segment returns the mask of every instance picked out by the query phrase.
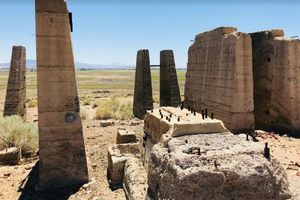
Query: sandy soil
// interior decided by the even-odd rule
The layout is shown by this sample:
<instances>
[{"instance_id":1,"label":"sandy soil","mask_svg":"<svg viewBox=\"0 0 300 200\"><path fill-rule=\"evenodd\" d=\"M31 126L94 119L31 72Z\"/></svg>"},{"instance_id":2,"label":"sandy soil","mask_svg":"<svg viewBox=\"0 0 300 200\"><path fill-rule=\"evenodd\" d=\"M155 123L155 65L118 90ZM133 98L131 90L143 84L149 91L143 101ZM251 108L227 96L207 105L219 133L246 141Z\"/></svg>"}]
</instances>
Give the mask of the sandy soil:
<instances>
[{"instance_id":1,"label":"sandy soil","mask_svg":"<svg viewBox=\"0 0 300 200\"><path fill-rule=\"evenodd\" d=\"M117 130L123 128L130 130L134 130L137 134L142 134L142 130L143 122L139 120L135 119L123 121L114 121L114 125L107 127L100 127L100 120L93 120L92 117L94 110L90 106L86 106L91 115L83 122L86 150L88 159L89 171L91 182L81 187L73 188L66 188L45 192L39 192L35 191L35 186L37 182L38 171L36 164L39 158L24 159L20 165L14 166L0 166L0 199L6 200L23 199L29 200L40 199L71 199L98 200L103 199L108 200L117 199L119 200L126 199L122 189L112 191L109 187L107 180L107 151L108 145L115 142ZM300 199L300 166L296 165L300 163L300 139L290 138L285 136L281 136L270 133L265 133L258 131L258 138L263 145L267 141L271 150L271 154L278 159L286 170L290 184L290 189L295 195L294 199ZM28 121L34 121L37 119L37 112L35 107L28 110Z\"/></svg>"}]
</instances>

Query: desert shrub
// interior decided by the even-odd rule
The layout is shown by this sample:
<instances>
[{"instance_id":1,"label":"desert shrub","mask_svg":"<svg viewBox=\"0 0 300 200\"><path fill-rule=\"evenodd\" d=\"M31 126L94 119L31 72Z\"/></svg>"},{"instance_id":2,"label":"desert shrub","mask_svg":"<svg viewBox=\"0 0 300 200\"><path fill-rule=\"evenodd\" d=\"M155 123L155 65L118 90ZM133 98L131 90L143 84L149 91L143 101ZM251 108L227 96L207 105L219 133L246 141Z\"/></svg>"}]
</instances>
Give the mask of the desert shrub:
<instances>
[{"instance_id":1,"label":"desert shrub","mask_svg":"<svg viewBox=\"0 0 300 200\"><path fill-rule=\"evenodd\" d=\"M118 109L120 104L119 100L115 98L110 99L101 101L98 103L96 112L94 118L97 119L109 119L114 118L115 113Z\"/></svg>"},{"instance_id":2,"label":"desert shrub","mask_svg":"<svg viewBox=\"0 0 300 200\"><path fill-rule=\"evenodd\" d=\"M85 108L81 108L80 113L81 119L83 120L87 119L89 115L87 109Z\"/></svg>"},{"instance_id":3,"label":"desert shrub","mask_svg":"<svg viewBox=\"0 0 300 200\"><path fill-rule=\"evenodd\" d=\"M38 129L36 124L32 123L27 123L23 122L23 119L19 116L12 116L8 117L0 118L0 149L2 149L12 147L16 147L21 148L22 153L24 156L28 156L33 154L37 152L38 146Z\"/></svg>"},{"instance_id":4,"label":"desert shrub","mask_svg":"<svg viewBox=\"0 0 300 200\"><path fill-rule=\"evenodd\" d=\"M29 99L27 100L28 108L32 108L37 107L37 100L35 99Z\"/></svg>"},{"instance_id":5,"label":"desert shrub","mask_svg":"<svg viewBox=\"0 0 300 200\"><path fill-rule=\"evenodd\" d=\"M132 117L132 103L130 102L122 102L122 103L116 98L112 98L112 99L100 101L98 104L98 106L95 115L94 114L94 119L119 119L123 120L128 119Z\"/></svg>"},{"instance_id":6,"label":"desert shrub","mask_svg":"<svg viewBox=\"0 0 300 200\"><path fill-rule=\"evenodd\" d=\"M92 100L89 98L85 98L83 101L83 105L91 105Z\"/></svg>"},{"instance_id":7,"label":"desert shrub","mask_svg":"<svg viewBox=\"0 0 300 200\"><path fill-rule=\"evenodd\" d=\"M131 102L126 102L128 103L124 102L126 103L122 103L119 108L117 112L116 113L115 118L117 119L124 120L129 119L133 117L132 110L133 112L133 106Z\"/></svg>"}]
</instances>

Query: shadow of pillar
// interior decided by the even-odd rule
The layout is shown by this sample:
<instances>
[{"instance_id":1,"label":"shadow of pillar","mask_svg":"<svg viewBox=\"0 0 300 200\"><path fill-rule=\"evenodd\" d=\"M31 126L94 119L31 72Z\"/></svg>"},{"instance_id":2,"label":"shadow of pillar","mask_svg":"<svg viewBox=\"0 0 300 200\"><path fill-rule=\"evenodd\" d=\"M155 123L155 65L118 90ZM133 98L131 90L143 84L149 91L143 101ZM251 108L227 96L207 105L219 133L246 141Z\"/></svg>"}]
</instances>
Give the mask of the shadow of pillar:
<instances>
[{"instance_id":1,"label":"shadow of pillar","mask_svg":"<svg viewBox=\"0 0 300 200\"><path fill-rule=\"evenodd\" d=\"M63 200L68 199L71 195L76 193L77 192L78 192L82 185L77 185L59 188L53 188L49 190L45 191L40 191L38 190L39 178L39 162L37 162L35 166L34 166L29 174L24 180L20 182L20 184L18 192L22 192L19 198L19 200L55 200Z\"/></svg>"}]
</instances>

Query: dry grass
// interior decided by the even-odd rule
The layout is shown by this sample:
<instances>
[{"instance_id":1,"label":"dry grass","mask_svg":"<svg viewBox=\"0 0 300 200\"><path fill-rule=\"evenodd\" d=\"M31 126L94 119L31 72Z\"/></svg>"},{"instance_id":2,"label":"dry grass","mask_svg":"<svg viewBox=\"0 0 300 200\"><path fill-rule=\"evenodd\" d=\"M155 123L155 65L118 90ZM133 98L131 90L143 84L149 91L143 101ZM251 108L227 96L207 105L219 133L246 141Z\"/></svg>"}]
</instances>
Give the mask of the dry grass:
<instances>
[{"instance_id":1,"label":"dry grass","mask_svg":"<svg viewBox=\"0 0 300 200\"><path fill-rule=\"evenodd\" d=\"M19 116L10 116L12 117L8 117L0 118L0 149L2 149L12 147L16 147L21 148L23 156L27 156L35 154L38 148L38 129L36 124L30 123L24 123L22 118Z\"/></svg>"},{"instance_id":2,"label":"dry grass","mask_svg":"<svg viewBox=\"0 0 300 200\"><path fill-rule=\"evenodd\" d=\"M27 100L27 104L28 108L32 108L37 107L37 100L32 98Z\"/></svg>"},{"instance_id":3,"label":"dry grass","mask_svg":"<svg viewBox=\"0 0 300 200\"><path fill-rule=\"evenodd\" d=\"M120 102L119 99L115 98L111 98L113 99L109 99L103 100L97 103L97 108L96 112L94 116L94 119L105 119L103 120L110 119L119 119L123 120L132 118L132 103L130 102Z\"/></svg>"},{"instance_id":4,"label":"dry grass","mask_svg":"<svg viewBox=\"0 0 300 200\"><path fill-rule=\"evenodd\" d=\"M86 120L88 118L89 114L86 108L81 108L80 113L81 118L82 120Z\"/></svg>"}]
</instances>

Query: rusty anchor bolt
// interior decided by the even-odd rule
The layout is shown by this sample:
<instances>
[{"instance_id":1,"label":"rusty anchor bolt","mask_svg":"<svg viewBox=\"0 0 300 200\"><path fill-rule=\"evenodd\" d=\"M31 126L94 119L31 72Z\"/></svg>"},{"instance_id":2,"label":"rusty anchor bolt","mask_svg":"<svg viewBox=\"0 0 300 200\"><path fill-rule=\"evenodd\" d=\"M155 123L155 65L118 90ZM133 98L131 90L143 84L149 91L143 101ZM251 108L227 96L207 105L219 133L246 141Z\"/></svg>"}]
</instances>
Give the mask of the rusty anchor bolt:
<instances>
[{"instance_id":1,"label":"rusty anchor bolt","mask_svg":"<svg viewBox=\"0 0 300 200\"><path fill-rule=\"evenodd\" d=\"M201 154L200 147L198 150L198 154L200 157Z\"/></svg>"},{"instance_id":2,"label":"rusty anchor bolt","mask_svg":"<svg viewBox=\"0 0 300 200\"><path fill-rule=\"evenodd\" d=\"M268 144L266 141L264 151L264 157L269 160L270 158L270 149L268 148Z\"/></svg>"},{"instance_id":3,"label":"rusty anchor bolt","mask_svg":"<svg viewBox=\"0 0 300 200\"><path fill-rule=\"evenodd\" d=\"M151 113L153 113L153 109L151 109Z\"/></svg>"},{"instance_id":4,"label":"rusty anchor bolt","mask_svg":"<svg viewBox=\"0 0 300 200\"><path fill-rule=\"evenodd\" d=\"M214 113L211 113L211 119L214 119Z\"/></svg>"},{"instance_id":5,"label":"rusty anchor bolt","mask_svg":"<svg viewBox=\"0 0 300 200\"><path fill-rule=\"evenodd\" d=\"M196 116L196 111L194 109L194 116Z\"/></svg>"},{"instance_id":6,"label":"rusty anchor bolt","mask_svg":"<svg viewBox=\"0 0 300 200\"><path fill-rule=\"evenodd\" d=\"M204 121L205 117L204 110L202 110L202 118Z\"/></svg>"},{"instance_id":7,"label":"rusty anchor bolt","mask_svg":"<svg viewBox=\"0 0 300 200\"><path fill-rule=\"evenodd\" d=\"M246 140L249 141L249 135L250 134L246 133Z\"/></svg>"},{"instance_id":8,"label":"rusty anchor bolt","mask_svg":"<svg viewBox=\"0 0 300 200\"><path fill-rule=\"evenodd\" d=\"M180 118L178 117L177 121L178 119L178 122L180 122Z\"/></svg>"},{"instance_id":9,"label":"rusty anchor bolt","mask_svg":"<svg viewBox=\"0 0 300 200\"><path fill-rule=\"evenodd\" d=\"M208 116L208 110L209 109L205 108L205 118L209 117Z\"/></svg>"}]
</instances>

